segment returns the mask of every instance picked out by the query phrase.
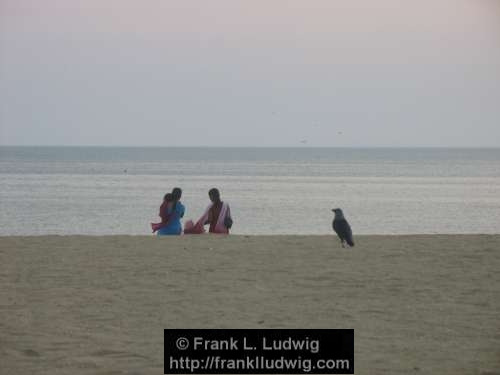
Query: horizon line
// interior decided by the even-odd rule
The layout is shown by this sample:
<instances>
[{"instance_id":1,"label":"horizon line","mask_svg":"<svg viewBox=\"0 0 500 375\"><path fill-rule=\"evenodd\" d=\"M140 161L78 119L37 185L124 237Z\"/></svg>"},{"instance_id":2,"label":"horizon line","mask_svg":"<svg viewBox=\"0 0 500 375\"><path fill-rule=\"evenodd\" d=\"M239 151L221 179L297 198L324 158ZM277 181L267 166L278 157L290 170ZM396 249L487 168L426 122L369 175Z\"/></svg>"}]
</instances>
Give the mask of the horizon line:
<instances>
[{"instance_id":1,"label":"horizon line","mask_svg":"<svg viewBox=\"0 0 500 375\"><path fill-rule=\"evenodd\" d=\"M263 149L280 148L313 149L326 149L330 148L351 149L500 149L500 145L496 146L472 146L468 145L462 146L431 146L427 145L409 146L408 145L402 146L338 146L324 146L302 145L298 145L262 146L230 146L208 145L135 145L100 145L84 144L80 145L62 144L47 145L27 144L16 144L8 145L0 144L0 147L66 147L83 148L87 147L100 148L215 148L222 148L235 149L239 148L246 149L252 148Z\"/></svg>"}]
</instances>

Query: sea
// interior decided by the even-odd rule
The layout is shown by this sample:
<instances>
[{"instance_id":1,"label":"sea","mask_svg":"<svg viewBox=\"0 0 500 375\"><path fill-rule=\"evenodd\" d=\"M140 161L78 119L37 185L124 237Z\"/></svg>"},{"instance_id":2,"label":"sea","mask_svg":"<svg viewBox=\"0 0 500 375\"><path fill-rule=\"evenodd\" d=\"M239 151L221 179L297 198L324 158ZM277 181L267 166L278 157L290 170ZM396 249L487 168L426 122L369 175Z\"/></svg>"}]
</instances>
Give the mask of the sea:
<instances>
[{"instance_id":1,"label":"sea","mask_svg":"<svg viewBox=\"0 0 500 375\"><path fill-rule=\"evenodd\" d=\"M500 233L500 149L438 148L273 148L61 147L2 146L0 150L0 235L151 235L150 223L159 221L158 210L164 194L179 186L183 191L182 202L186 208L185 220L198 218L209 204L208 189L218 187L223 200L229 203L234 221L232 233L250 235L293 234L332 234L332 208L342 208L355 234L423 234Z\"/></svg>"}]
</instances>

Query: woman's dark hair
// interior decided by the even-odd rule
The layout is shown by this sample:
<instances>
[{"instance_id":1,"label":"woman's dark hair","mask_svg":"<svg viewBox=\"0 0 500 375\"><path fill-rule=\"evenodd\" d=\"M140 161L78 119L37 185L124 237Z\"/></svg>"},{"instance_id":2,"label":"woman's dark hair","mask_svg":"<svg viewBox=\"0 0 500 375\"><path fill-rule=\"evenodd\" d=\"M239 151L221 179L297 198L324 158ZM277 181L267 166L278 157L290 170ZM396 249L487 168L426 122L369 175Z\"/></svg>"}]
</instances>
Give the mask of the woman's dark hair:
<instances>
[{"instance_id":1,"label":"woman's dark hair","mask_svg":"<svg viewBox=\"0 0 500 375\"><path fill-rule=\"evenodd\" d=\"M208 194L211 199L216 201L220 200L220 193L218 189L217 188L213 188L209 190Z\"/></svg>"},{"instance_id":2,"label":"woman's dark hair","mask_svg":"<svg viewBox=\"0 0 500 375\"><path fill-rule=\"evenodd\" d=\"M176 208L177 203L180 199L182 195L182 191L180 188L176 187L172 190L172 194L171 192L173 203L174 201L173 208L171 209L175 210Z\"/></svg>"},{"instance_id":3,"label":"woman's dark hair","mask_svg":"<svg viewBox=\"0 0 500 375\"><path fill-rule=\"evenodd\" d=\"M169 202L173 200L173 196L172 193L167 193L166 195L165 193L164 200L165 201L169 201Z\"/></svg>"},{"instance_id":4,"label":"woman's dark hair","mask_svg":"<svg viewBox=\"0 0 500 375\"><path fill-rule=\"evenodd\" d=\"M172 190L172 193L173 199L177 201L180 200L180 199L182 195L182 190L180 188L176 187Z\"/></svg>"}]
</instances>

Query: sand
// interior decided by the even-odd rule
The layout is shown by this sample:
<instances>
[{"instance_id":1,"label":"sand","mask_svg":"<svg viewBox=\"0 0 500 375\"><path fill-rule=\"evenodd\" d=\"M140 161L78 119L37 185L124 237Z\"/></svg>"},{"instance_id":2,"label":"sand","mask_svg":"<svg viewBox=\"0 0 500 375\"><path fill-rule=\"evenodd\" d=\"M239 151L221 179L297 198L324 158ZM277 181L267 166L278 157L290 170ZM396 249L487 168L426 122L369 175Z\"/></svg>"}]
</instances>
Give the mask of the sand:
<instances>
[{"instance_id":1,"label":"sand","mask_svg":"<svg viewBox=\"0 0 500 375\"><path fill-rule=\"evenodd\" d=\"M0 374L163 374L163 328L355 328L355 374L500 374L500 235L473 235L371 236L357 237L357 247L351 250L341 248L333 236L237 236L221 237L205 235L167 238L114 236L100 237L74 236L0 237Z\"/></svg>"}]
</instances>

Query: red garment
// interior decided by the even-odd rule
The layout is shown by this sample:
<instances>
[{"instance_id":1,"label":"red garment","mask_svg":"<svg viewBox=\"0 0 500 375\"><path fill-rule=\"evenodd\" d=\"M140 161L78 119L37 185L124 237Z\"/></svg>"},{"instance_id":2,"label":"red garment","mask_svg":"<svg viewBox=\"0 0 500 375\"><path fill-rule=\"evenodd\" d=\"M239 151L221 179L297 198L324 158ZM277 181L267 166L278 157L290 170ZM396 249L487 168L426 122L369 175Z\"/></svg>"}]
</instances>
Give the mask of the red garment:
<instances>
[{"instance_id":1,"label":"red garment","mask_svg":"<svg viewBox=\"0 0 500 375\"><path fill-rule=\"evenodd\" d=\"M184 234L200 234L205 233L205 230L202 222L200 220L196 223L195 223L191 220L187 220L189 221L185 222L184 229Z\"/></svg>"},{"instance_id":2,"label":"red garment","mask_svg":"<svg viewBox=\"0 0 500 375\"><path fill-rule=\"evenodd\" d=\"M164 201L161 205L159 211L159 215L162 221L159 223L151 223L151 227L153 231L153 233L157 231L168 224L169 216L167 212L168 212L168 204L169 202Z\"/></svg>"},{"instance_id":3,"label":"red garment","mask_svg":"<svg viewBox=\"0 0 500 375\"><path fill-rule=\"evenodd\" d=\"M164 201L161 205L159 211L159 216L160 216L162 220L161 222L163 223L167 223L169 218L169 215L167 214L168 210L168 203L170 202L166 202Z\"/></svg>"}]
</instances>

